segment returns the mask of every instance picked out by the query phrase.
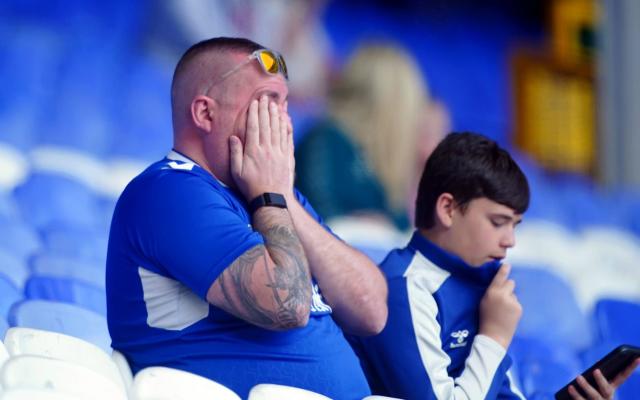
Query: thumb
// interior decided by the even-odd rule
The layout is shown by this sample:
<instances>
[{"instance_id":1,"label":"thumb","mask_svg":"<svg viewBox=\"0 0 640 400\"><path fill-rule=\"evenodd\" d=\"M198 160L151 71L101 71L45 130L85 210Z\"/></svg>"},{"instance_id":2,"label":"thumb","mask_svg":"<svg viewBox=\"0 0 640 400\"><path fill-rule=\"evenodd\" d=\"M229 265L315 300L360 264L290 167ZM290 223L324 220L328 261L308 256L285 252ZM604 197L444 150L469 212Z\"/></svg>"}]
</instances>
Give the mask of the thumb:
<instances>
[{"instance_id":1,"label":"thumb","mask_svg":"<svg viewBox=\"0 0 640 400\"><path fill-rule=\"evenodd\" d=\"M233 177L241 175L243 163L243 146L241 140L236 136L230 136L229 140L230 158L230 170Z\"/></svg>"},{"instance_id":2,"label":"thumb","mask_svg":"<svg viewBox=\"0 0 640 400\"><path fill-rule=\"evenodd\" d=\"M507 278L512 267L508 264L503 264L498 271L494 277L490 285L491 286L499 286L503 284L507 281Z\"/></svg>"}]
</instances>

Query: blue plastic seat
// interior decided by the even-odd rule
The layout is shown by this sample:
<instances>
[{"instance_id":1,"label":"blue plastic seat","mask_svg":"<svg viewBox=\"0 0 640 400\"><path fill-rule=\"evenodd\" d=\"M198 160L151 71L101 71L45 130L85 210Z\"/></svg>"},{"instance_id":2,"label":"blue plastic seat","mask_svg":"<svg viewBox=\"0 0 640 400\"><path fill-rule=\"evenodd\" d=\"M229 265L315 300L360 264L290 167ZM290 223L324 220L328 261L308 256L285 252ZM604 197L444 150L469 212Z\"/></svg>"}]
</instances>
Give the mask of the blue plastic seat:
<instances>
[{"instance_id":1,"label":"blue plastic seat","mask_svg":"<svg viewBox=\"0 0 640 400\"><path fill-rule=\"evenodd\" d=\"M42 232L42 236L44 251L48 254L75 259L82 260L91 263L104 265L106 261L108 234L107 230L90 229L59 224L48 228Z\"/></svg>"},{"instance_id":2,"label":"blue plastic seat","mask_svg":"<svg viewBox=\"0 0 640 400\"><path fill-rule=\"evenodd\" d=\"M0 248L0 273L10 280L19 289L23 288L24 284L30 273L28 266L24 259L17 256L4 249Z\"/></svg>"},{"instance_id":3,"label":"blue plastic seat","mask_svg":"<svg viewBox=\"0 0 640 400\"><path fill-rule=\"evenodd\" d=\"M605 342L611 342L621 344L628 344L640 346L640 304L633 302L620 299L604 298L596 302L593 313L593 319L600 341Z\"/></svg>"},{"instance_id":4,"label":"blue plastic seat","mask_svg":"<svg viewBox=\"0 0 640 400\"><path fill-rule=\"evenodd\" d=\"M105 284L105 263L95 263L58 255L45 253L34 257L31 261L31 271L33 275L38 275L72 279L88 283L99 288L104 288Z\"/></svg>"},{"instance_id":5,"label":"blue plastic seat","mask_svg":"<svg viewBox=\"0 0 640 400\"><path fill-rule=\"evenodd\" d=\"M566 281L559 276L546 269L519 267L515 266L512 271L511 276L516 282L516 293L524 311L516 332L517 336L525 338L533 338L569 348L576 352L584 349L593 341L590 326L586 317L578 304L572 289Z\"/></svg>"},{"instance_id":6,"label":"blue plastic seat","mask_svg":"<svg viewBox=\"0 0 640 400\"><path fill-rule=\"evenodd\" d=\"M534 361L529 363L525 363L520 366L520 376L525 396L529 397L544 398L560 389L576 377L581 371L574 368L574 366L561 363L548 362L544 361Z\"/></svg>"},{"instance_id":7,"label":"blue plastic seat","mask_svg":"<svg viewBox=\"0 0 640 400\"><path fill-rule=\"evenodd\" d=\"M11 281L10 279L0 274L0 317L8 317L11 307L16 303L23 299L22 291L17 288Z\"/></svg>"},{"instance_id":8,"label":"blue plastic seat","mask_svg":"<svg viewBox=\"0 0 640 400\"><path fill-rule=\"evenodd\" d=\"M19 258L26 259L38 251L41 247L41 240L36 231L30 226L18 221L13 221L0 224L0 247L10 253Z\"/></svg>"},{"instance_id":9,"label":"blue plastic seat","mask_svg":"<svg viewBox=\"0 0 640 400\"><path fill-rule=\"evenodd\" d=\"M90 228L100 225L99 212L96 196L91 189L75 179L60 174L45 172L37 172L30 175L25 182L15 188L14 194L24 219L39 230L43 230L57 223Z\"/></svg>"},{"instance_id":10,"label":"blue plastic seat","mask_svg":"<svg viewBox=\"0 0 640 400\"><path fill-rule=\"evenodd\" d=\"M83 339L111 353L110 338L105 317L99 314L75 305L66 303L42 300L25 300L14 305L10 311L8 321L11 326L28 327L62 333Z\"/></svg>"},{"instance_id":11,"label":"blue plastic seat","mask_svg":"<svg viewBox=\"0 0 640 400\"><path fill-rule=\"evenodd\" d=\"M636 370L619 388L617 394L617 400L637 400L640 393L640 371Z\"/></svg>"},{"instance_id":12,"label":"blue plastic seat","mask_svg":"<svg viewBox=\"0 0 640 400\"><path fill-rule=\"evenodd\" d=\"M82 307L106 316L106 294L104 290L88 283L69 278L34 275L29 278L25 285L24 294L27 299L31 299L50 300L75 304Z\"/></svg>"}]
</instances>

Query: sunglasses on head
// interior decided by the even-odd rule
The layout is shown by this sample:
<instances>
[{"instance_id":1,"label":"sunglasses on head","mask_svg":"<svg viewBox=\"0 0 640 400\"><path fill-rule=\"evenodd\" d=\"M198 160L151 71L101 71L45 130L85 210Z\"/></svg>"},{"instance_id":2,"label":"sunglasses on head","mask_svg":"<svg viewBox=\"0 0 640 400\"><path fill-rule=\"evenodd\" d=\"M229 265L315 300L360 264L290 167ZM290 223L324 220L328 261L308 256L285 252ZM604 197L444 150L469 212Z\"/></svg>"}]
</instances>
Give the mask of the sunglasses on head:
<instances>
[{"instance_id":1,"label":"sunglasses on head","mask_svg":"<svg viewBox=\"0 0 640 400\"><path fill-rule=\"evenodd\" d=\"M227 72L222 75L216 80L210 84L205 92L206 93L215 85L219 83L238 70L255 59L257 59L264 72L271 75L275 75L279 73L288 81L288 72L285 61L281 54L275 51L267 49L260 49L253 52L242 62L237 65Z\"/></svg>"}]
</instances>

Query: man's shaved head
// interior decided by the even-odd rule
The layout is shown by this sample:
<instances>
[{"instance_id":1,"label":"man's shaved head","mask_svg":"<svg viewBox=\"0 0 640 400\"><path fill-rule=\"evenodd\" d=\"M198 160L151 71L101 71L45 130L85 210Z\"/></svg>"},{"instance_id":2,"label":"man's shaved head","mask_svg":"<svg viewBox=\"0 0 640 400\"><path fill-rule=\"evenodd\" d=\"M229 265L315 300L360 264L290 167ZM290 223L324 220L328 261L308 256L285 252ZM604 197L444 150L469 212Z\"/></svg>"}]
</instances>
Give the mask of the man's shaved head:
<instances>
[{"instance_id":1,"label":"man's shaved head","mask_svg":"<svg viewBox=\"0 0 640 400\"><path fill-rule=\"evenodd\" d=\"M225 56L231 53L244 53L249 54L264 47L250 40L242 38L234 38L220 37L202 41L190 47L183 55L179 61L174 72L171 89L171 101L174 132L178 131L185 119L189 117L191 101L206 88L216 79L233 66L234 62Z\"/></svg>"}]
</instances>

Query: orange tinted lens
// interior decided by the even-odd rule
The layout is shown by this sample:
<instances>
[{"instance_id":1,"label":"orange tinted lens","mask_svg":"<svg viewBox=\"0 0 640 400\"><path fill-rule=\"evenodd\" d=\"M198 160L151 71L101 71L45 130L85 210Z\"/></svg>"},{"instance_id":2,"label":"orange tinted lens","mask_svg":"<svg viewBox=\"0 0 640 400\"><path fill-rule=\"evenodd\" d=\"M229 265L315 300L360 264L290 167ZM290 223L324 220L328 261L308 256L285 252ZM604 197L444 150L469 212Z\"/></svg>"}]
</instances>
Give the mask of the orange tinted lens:
<instances>
[{"instance_id":1,"label":"orange tinted lens","mask_svg":"<svg viewBox=\"0 0 640 400\"><path fill-rule=\"evenodd\" d=\"M268 51L263 51L259 54L262 65L264 66L265 70L272 74L276 74L278 71L278 65L274 54Z\"/></svg>"}]
</instances>

